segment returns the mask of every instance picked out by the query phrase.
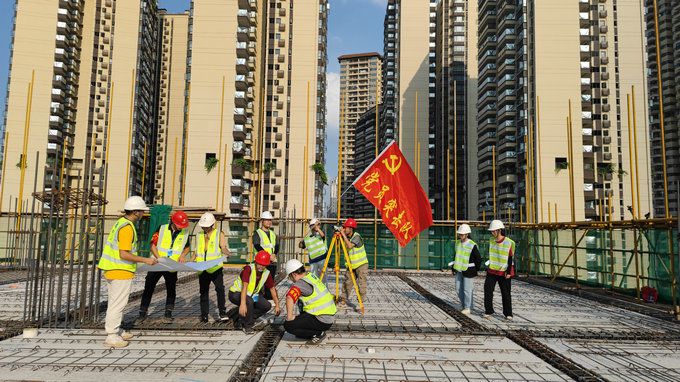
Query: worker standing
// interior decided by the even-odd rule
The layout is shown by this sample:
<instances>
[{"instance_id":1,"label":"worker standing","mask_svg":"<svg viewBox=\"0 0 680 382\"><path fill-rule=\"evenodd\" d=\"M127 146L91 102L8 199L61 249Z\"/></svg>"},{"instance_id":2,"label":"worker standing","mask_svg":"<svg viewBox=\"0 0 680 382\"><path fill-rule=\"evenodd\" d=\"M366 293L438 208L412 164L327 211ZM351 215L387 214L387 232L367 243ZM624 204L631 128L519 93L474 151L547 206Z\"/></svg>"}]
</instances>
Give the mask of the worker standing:
<instances>
[{"instance_id":1,"label":"worker standing","mask_svg":"<svg viewBox=\"0 0 680 382\"><path fill-rule=\"evenodd\" d=\"M321 228L320 220L313 218L309 224L310 231L309 233L300 244L300 248L307 249L309 258L310 271L318 277L320 277L325 261L328 249L325 240L325 234Z\"/></svg>"},{"instance_id":2,"label":"worker standing","mask_svg":"<svg viewBox=\"0 0 680 382\"><path fill-rule=\"evenodd\" d=\"M325 337L327 332L332 326L337 309L332 295L327 289L324 283L314 274L306 271L303 264L298 259L290 259L285 266L285 270L290 280L293 284L286 295L286 320L284 324L285 330L299 338L308 339L314 344L320 343ZM294 308L299 299L302 303L302 312L296 317L294 313Z\"/></svg>"},{"instance_id":3,"label":"worker standing","mask_svg":"<svg viewBox=\"0 0 680 382\"><path fill-rule=\"evenodd\" d=\"M367 253L361 235L355 231L357 227L357 222L352 218L348 218L344 223L340 232L345 245L348 250L350 264L346 264L346 269L345 278L343 286L342 295L340 298L338 306L344 308L353 288L353 284L350 273L350 269L355 273L358 289L362 299L366 297L368 267Z\"/></svg>"},{"instance_id":4,"label":"worker standing","mask_svg":"<svg viewBox=\"0 0 680 382\"><path fill-rule=\"evenodd\" d=\"M242 327L245 334L252 334L254 331L254 324L255 320L268 312L271 308L271 303L261 294L268 289L274 301L275 313L278 317L280 313L280 306L274 280L271 274L267 268L271 261L269 253L265 251L260 251L255 257L254 263L245 266L229 290L229 300L239 307L239 317L236 323L238 327Z\"/></svg>"},{"instance_id":5,"label":"worker standing","mask_svg":"<svg viewBox=\"0 0 680 382\"><path fill-rule=\"evenodd\" d=\"M224 233L216 228L216 219L212 213L206 212L201 217L198 224L202 230L197 237L196 251L192 257L192 261L200 262L216 260L230 255L226 240ZM220 321L226 321L229 319L226 311L226 300L223 276L223 264L221 261L219 264L199 273L199 287L200 297L201 319L202 323L207 323L209 314L209 292L210 284L213 283L216 294Z\"/></svg>"},{"instance_id":6,"label":"worker standing","mask_svg":"<svg viewBox=\"0 0 680 382\"><path fill-rule=\"evenodd\" d=\"M179 262L186 262L186 255L190 252L189 233L187 229L189 223L187 215L182 211L176 211L171 217L171 222L161 226L153 236L150 249L153 256L157 259L166 257ZM147 272L144 289L142 296L139 315L141 319L145 319L147 316L153 293L157 284L161 277L165 280L166 288L165 319L172 319L172 313L174 309L176 297L176 285L178 277L177 272L164 271L162 272Z\"/></svg>"},{"instance_id":7,"label":"worker standing","mask_svg":"<svg viewBox=\"0 0 680 382\"><path fill-rule=\"evenodd\" d=\"M273 222L273 214L269 211L265 211L260 215L261 225L252 235L253 255L255 255L263 250L270 254L270 264L267 268L274 279L276 278L277 272L277 256L279 252L279 246L276 235L272 228ZM265 296L269 301L272 297L267 289L265 292Z\"/></svg>"},{"instance_id":8,"label":"worker standing","mask_svg":"<svg viewBox=\"0 0 680 382\"><path fill-rule=\"evenodd\" d=\"M477 273L481 266L481 257L476 244L470 237L471 230L469 224L462 224L457 231L459 238L456 242L453 266L455 273L455 283L462 309L461 314L470 315L473 303L474 278L477 276Z\"/></svg>"},{"instance_id":9,"label":"worker standing","mask_svg":"<svg viewBox=\"0 0 680 382\"><path fill-rule=\"evenodd\" d=\"M124 204L124 215L113 226L104 245L103 252L98 263L98 268L104 272L108 291L108 301L105 322L105 327L107 335L104 345L108 347L122 348L128 346L129 340L133 338L132 334L121 330L120 326L122 321L123 311L128 302L134 276L136 271L137 263L143 263L154 266L158 260L154 257L146 258L137 255L138 247L138 240L135 225L143 216L145 212L149 210L142 198L138 196L134 196L127 199Z\"/></svg>"},{"instance_id":10,"label":"worker standing","mask_svg":"<svg viewBox=\"0 0 680 382\"><path fill-rule=\"evenodd\" d=\"M503 223L498 220L493 220L488 229L491 232L492 238L489 245L489 262L484 287L484 299L485 311L484 318L489 319L494 314L493 303L493 295L496 283L498 283L501 291L503 309L503 313L507 320L513 320L511 297L511 279L515 274L515 269L513 260L515 252L515 242L509 238L505 236L505 228Z\"/></svg>"}]
</instances>

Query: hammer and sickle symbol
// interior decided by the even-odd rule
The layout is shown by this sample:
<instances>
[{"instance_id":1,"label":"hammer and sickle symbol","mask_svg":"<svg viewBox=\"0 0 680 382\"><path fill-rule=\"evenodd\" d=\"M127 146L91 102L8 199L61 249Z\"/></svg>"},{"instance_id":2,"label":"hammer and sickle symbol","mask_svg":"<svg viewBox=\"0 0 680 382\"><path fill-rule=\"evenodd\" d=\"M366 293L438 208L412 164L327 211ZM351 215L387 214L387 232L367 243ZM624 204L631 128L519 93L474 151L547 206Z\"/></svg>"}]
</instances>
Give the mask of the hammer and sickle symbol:
<instances>
[{"instance_id":1,"label":"hammer and sickle symbol","mask_svg":"<svg viewBox=\"0 0 680 382\"><path fill-rule=\"evenodd\" d=\"M387 159L383 159L382 162L391 174L393 175L398 171L402 164L402 159L397 155L390 155L389 160L390 158L390 162L389 163Z\"/></svg>"}]
</instances>

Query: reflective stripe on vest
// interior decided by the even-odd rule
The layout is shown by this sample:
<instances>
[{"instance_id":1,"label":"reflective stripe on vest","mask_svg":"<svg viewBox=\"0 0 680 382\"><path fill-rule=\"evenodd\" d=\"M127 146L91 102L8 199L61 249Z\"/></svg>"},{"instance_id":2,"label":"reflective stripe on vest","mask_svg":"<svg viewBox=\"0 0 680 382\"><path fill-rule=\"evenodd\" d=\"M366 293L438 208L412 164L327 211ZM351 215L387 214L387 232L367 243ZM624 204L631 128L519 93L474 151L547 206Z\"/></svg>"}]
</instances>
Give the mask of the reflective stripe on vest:
<instances>
[{"instance_id":1,"label":"reflective stripe on vest","mask_svg":"<svg viewBox=\"0 0 680 382\"><path fill-rule=\"evenodd\" d=\"M324 240L312 234L310 234L304 238L305 248L307 249L309 256L309 260L311 261L317 258L324 256L327 252L327 248Z\"/></svg>"},{"instance_id":2,"label":"reflective stripe on vest","mask_svg":"<svg viewBox=\"0 0 680 382\"><path fill-rule=\"evenodd\" d=\"M260 228L256 230L256 231L259 236L260 240L260 246L267 252L272 256L272 261L276 263L276 257L275 259L274 251L276 244L276 234L271 230L266 232ZM253 247L255 254L257 251ZM271 241L269 235L269 234L271 234Z\"/></svg>"},{"instance_id":3,"label":"reflective stripe on vest","mask_svg":"<svg viewBox=\"0 0 680 382\"><path fill-rule=\"evenodd\" d=\"M508 263L508 258L511 249L514 255L515 246L515 242L509 238L505 237L501 243L496 242L496 240L492 239L489 246L489 269L502 272L506 271Z\"/></svg>"},{"instance_id":4,"label":"reflective stripe on vest","mask_svg":"<svg viewBox=\"0 0 680 382\"><path fill-rule=\"evenodd\" d=\"M108 236L100 259L98 263L98 268L105 271L112 270L124 270L132 272L136 271L137 263L124 260L120 257L120 252L118 242L119 231L126 226L129 225L133 228L133 237L132 248L130 252L134 255L137 253L137 234L136 229L133 223L124 217L119 219L114 225Z\"/></svg>"},{"instance_id":5,"label":"reflective stripe on vest","mask_svg":"<svg viewBox=\"0 0 680 382\"><path fill-rule=\"evenodd\" d=\"M318 277L311 273L309 273L301 279L310 284L313 288L312 294L308 296L301 296L300 299L303 303L303 311L316 316L321 315L332 315L336 314L337 310L333 297Z\"/></svg>"},{"instance_id":6,"label":"reflective stripe on vest","mask_svg":"<svg viewBox=\"0 0 680 382\"><path fill-rule=\"evenodd\" d=\"M368 264L367 254L365 250L365 246L363 242L361 247L355 247L349 250L348 254L349 256L352 269L355 269L364 264ZM357 236L361 237L358 233L354 232L352 238L353 239Z\"/></svg>"},{"instance_id":7,"label":"reflective stripe on vest","mask_svg":"<svg viewBox=\"0 0 680 382\"><path fill-rule=\"evenodd\" d=\"M265 269L262 273L260 280L260 282L256 284L257 279L256 274L256 268L255 264L251 264L247 266L249 266L251 270L249 279L248 284L247 295L252 296L260 293L262 290L270 274L269 270ZM241 292L243 287L241 278L242 277L238 276L229 290L232 292Z\"/></svg>"},{"instance_id":8,"label":"reflective stripe on vest","mask_svg":"<svg viewBox=\"0 0 680 382\"><path fill-rule=\"evenodd\" d=\"M222 258L222 254L219 243L220 236L217 229L213 229L210 235L207 249L205 243L205 233L201 231L198 235L197 252L196 261L201 262L214 260ZM224 266L223 264L219 264L207 270L208 273L213 273Z\"/></svg>"},{"instance_id":9,"label":"reflective stripe on vest","mask_svg":"<svg viewBox=\"0 0 680 382\"><path fill-rule=\"evenodd\" d=\"M178 262L180 256L184 249L188 240L187 230L185 229L181 230L173 242L172 239L172 232L168 224L167 224L160 227L159 231L159 235L157 248L159 257L168 257Z\"/></svg>"},{"instance_id":10,"label":"reflective stripe on vest","mask_svg":"<svg viewBox=\"0 0 680 382\"><path fill-rule=\"evenodd\" d=\"M476 265L470 261L470 256L476 244L473 240L468 239L468 240L462 243L459 239L456 243L455 255L454 262L453 266L455 270L460 271L464 271L471 267L473 267Z\"/></svg>"}]
</instances>

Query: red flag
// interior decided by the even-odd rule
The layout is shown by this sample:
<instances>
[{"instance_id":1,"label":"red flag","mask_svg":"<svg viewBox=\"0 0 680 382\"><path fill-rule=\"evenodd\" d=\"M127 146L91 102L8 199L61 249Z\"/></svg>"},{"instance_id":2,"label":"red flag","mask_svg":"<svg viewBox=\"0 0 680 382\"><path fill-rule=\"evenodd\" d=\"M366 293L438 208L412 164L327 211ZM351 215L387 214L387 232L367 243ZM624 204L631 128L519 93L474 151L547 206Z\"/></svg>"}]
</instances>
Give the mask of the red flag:
<instances>
[{"instance_id":1,"label":"red flag","mask_svg":"<svg viewBox=\"0 0 680 382\"><path fill-rule=\"evenodd\" d=\"M425 229L431 226L433 222L431 207L427 196L396 142L392 142L362 174L354 183L354 187L362 194L377 208L381 215L383 223L389 228L402 247L406 246L408 242Z\"/></svg>"}]
</instances>

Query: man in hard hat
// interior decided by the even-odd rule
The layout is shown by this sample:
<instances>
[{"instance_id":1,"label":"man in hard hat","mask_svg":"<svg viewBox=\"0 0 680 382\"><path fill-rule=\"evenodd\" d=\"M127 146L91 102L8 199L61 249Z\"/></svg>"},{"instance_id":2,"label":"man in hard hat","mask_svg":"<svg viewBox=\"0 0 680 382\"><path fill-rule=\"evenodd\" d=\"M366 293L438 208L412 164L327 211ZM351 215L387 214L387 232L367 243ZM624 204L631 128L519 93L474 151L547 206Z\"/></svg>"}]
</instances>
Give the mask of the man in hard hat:
<instances>
[{"instance_id":1,"label":"man in hard hat","mask_svg":"<svg viewBox=\"0 0 680 382\"><path fill-rule=\"evenodd\" d=\"M474 278L477 276L477 273L481 266L481 257L476 244L470 237L471 229L468 224L461 224L457 231L459 238L456 242L454 257L452 267L455 273L455 283L462 309L461 314L470 315L473 303Z\"/></svg>"},{"instance_id":2,"label":"man in hard hat","mask_svg":"<svg viewBox=\"0 0 680 382\"><path fill-rule=\"evenodd\" d=\"M286 320L284 324L285 330L299 338L308 339L314 344L320 343L324 338L334 322L334 316L337 311L333 296L327 289L324 283L314 274L306 271L304 266L298 259L290 259L284 267L290 281L293 283L286 295ZM296 318L294 308L299 299L302 303L302 311Z\"/></svg>"},{"instance_id":3,"label":"man in hard hat","mask_svg":"<svg viewBox=\"0 0 680 382\"><path fill-rule=\"evenodd\" d=\"M275 233L272 228L273 220L273 214L269 211L265 211L261 214L260 221L260 227L252 234L252 242L254 253L255 255L263 250L270 254L271 263L267 268L275 279L277 272L277 256L279 252L279 244ZM264 292L267 299L273 298L271 297L268 290Z\"/></svg>"},{"instance_id":4,"label":"man in hard hat","mask_svg":"<svg viewBox=\"0 0 680 382\"><path fill-rule=\"evenodd\" d=\"M212 213L206 212L200 218L198 224L201 229L197 236L196 250L190 261L203 262L221 259L225 256L230 256L231 254L227 246L227 242L224 233L216 228L216 219ZM205 271L199 272L199 284L201 315L201 322L207 323L209 318L209 292L210 284L213 283L216 294L220 321L227 321L226 300L223 275L223 263L221 262Z\"/></svg>"},{"instance_id":5,"label":"man in hard hat","mask_svg":"<svg viewBox=\"0 0 680 382\"><path fill-rule=\"evenodd\" d=\"M187 229L189 222L186 213L182 211L177 211L171 215L171 223L160 226L159 230L155 232L152 238L150 250L153 256L157 259L165 257L169 258L175 261L186 262L186 255L190 252L189 233ZM141 300L139 316L141 320L146 318L154 290L161 277L163 277L165 281L167 297L166 298L164 318L171 320L176 298L177 272L162 271L164 272L147 272L144 289Z\"/></svg>"},{"instance_id":6,"label":"man in hard hat","mask_svg":"<svg viewBox=\"0 0 680 382\"><path fill-rule=\"evenodd\" d=\"M347 248L350 262L350 264L346 264L347 269L344 282L341 296L339 300L338 307L346 308L347 298L350 296L353 289L353 284L350 273L350 267L356 277L356 281L362 300L366 297L368 266L368 259L363 240L359 233L355 232L358 223L353 218L349 218L343 223L343 228L339 231Z\"/></svg>"},{"instance_id":7,"label":"man in hard hat","mask_svg":"<svg viewBox=\"0 0 680 382\"><path fill-rule=\"evenodd\" d=\"M325 240L325 234L321 228L320 220L313 218L309 224L310 232L300 243L300 248L307 249L309 258L310 271L318 277L320 277L325 261L328 249Z\"/></svg>"},{"instance_id":8,"label":"man in hard hat","mask_svg":"<svg viewBox=\"0 0 680 382\"><path fill-rule=\"evenodd\" d=\"M134 276L136 271L137 263L143 263L154 266L158 260L154 257L145 258L137 255L138 241L135 225L143 216L145 212L149 210L142 198L138 196L134 196L127 199L124 204L124 215L113 226L104 245L103 251L97 267L104 272L108 291L108 299L105 323L107 337L104 343L105 346L119 348L127 346L129 340L133 337L130 333L122 331L120 327L123 315L123 311L128 301Z\"/></svg>"},{"instance_id":9,"label":"man in hard hat","mask_svg":"<svg viewBox=\"0 0 680 382\"><path fill-rule=\"evenodd\" d=\"M484 299L485 311L484 318L490 319L494 313L493 302L493 295L496 283L498 283L501 291L503 309L503 313L507 320L513 320L511 297L511 279L515 274L515 269L513 261L515 250L515 242L509 238L505 236L505 228L503 223L498 220L493 220L488 229L492 236L489 247L489 257L487 273L484 286Z\"/></svg>"},{"instance_id":10,"label":"man in hard hat","mask_svg":"<svg viewBox=\"0 0 680 382\"><path fill-rule=\"evenodd\" d=\"M236 323L237 327L241 327L246 334L252 334L254 331L254 326L255 320L265 314L271 309L271 305L267 299L262 295L265 290L269 290L274 302L275 315L280 315L280 306L276 289L276 285L272 276L267 267L271 261L270 254L265 251L260 251L255 257L254 263L245 266L229 290L229 300L239 307L239 316Z\"/></svg>"}]
</instances>

